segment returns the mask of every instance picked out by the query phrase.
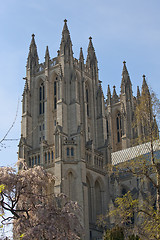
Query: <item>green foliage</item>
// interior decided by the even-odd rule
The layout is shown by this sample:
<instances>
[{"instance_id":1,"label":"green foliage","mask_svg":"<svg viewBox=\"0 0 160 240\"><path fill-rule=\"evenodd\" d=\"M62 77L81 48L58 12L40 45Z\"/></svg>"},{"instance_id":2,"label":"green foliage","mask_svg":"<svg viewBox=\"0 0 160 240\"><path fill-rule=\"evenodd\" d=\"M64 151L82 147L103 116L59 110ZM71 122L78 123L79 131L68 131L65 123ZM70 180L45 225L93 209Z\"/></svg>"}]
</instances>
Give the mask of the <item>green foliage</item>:
<instances>
[{"instance_id":1,"label":"green foliage","mask_svg":"<svg viewBox=\"0 0 160 240\"><path fill-rule=\"evenodd\" d=\"M134 234L130 236L129 235L128 240L140 240L140 239L137 235L135 236Z\"/></svg>"},{"instance_id":2,"label":"green foliage","mask_svg":"<svg viewBox=\"0 0 160 240\"><path fill-rule=\"evenodd\" d=\"M123 228L122 228L118 226L117 226L112 229L110 229L106 231L104 236L103 239L106 240L124 240L124 237Z\"/></svg>"},{"instance_id":3,"label":"green foliage","mask_svg":"<svg viewBox=\"0 0 160 240\"><path fill-rule=\"evenodd\" d=\"M120 221L123 226L124 223L124 225L132 223L132 219L134 216L134 212L135 210L138 206L138 200L135 200L133 199L131 194L130 191L121 197L116 198L115 203L116 208L115 208L111 211L110 212L110 216L114 216L118 224Z\"/></svg>"}]
</instances>

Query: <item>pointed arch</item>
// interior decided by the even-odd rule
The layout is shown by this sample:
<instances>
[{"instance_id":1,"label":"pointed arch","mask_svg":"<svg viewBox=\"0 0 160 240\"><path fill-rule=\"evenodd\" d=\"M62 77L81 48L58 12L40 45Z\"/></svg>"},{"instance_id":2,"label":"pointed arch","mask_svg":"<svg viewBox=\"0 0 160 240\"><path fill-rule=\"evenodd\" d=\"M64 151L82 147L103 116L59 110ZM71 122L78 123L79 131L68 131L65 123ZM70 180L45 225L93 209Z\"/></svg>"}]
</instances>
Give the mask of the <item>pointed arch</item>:
<instances>
[{"instance_id":1,"label":"pointed arch","mask_svg":"<svg viewBox=\"0 0 160 240\"><path fill-rule=\"evenodd\" d=\"M100 184L98 180L96 180L95 183L95 205L96 215L96 219L101 213L102 215L102 193Z\"/></svg>"},{"instance_id":2,"label":"pointed arch","mask_svg":"<svg viewBox=\"0 0 160 240\"><path fill-rule=\"evenodd\" d=\"M95 210L96 220L98 216L103 213L104 205L103 207L104 201L104 195L105 189L105 185L101 177L99 176L98 176L95 181L94 186L95 196L95 200L94 207L95 205Z\"/></svg>"},{"instance_id":3,"label":"pointed arch","mask_svg":"<svg viewBox=\"0 0 160 240\"><path fill-rule=\"evenodd\" d=\"M65 174L66 188L67 193L66 191L66 193L70 199L71 200L75 201L76 199L77 201L76 196L76 175L75 171L71 168L70 169L69 168Z\"/></svg>"},{"instance_id":4,"label":"pointed arch","mask_svg":"<svg viewBox=\"0 0 160 240\"><path fill-rule=\"evenodd\" d=\"M51 81L50 85L51 83L51 87L53 94L53 110L56 110L57 108L57 103L59 95L59 88L58 79L58 75L55 71L53 72L52 73L51 77Z\"/></svg>"},{"instance_id":5,"label":"pointed arch","mask_svg":"<svg viewBox=\"0 0 160 240\"><path fill-rule=\"evenodd\" d=\"M90 117L91 115L91 99L90 98L91 94L89 81L86 81L85 84L85 95L86 109L86 113L87 117Z\"/></svg>"},{"instance_id":6,"label":"pointed arch","mask_svg":"<svg viewBox=\"0 0 160 240\"><path fill-rule=\"evenodd\" d=\"M91 183L89 178L86 176L87 191L88 193L88 209L89 223L92 223L93 218L92 213L93 206L92 199L92 198Z\"/></svg>"},{"instance_id":7,"label":"pointed arch","mask_svg":"<svg viewBox=\"0 0 160 240\"><path fill-rule=\"evenodd\" d=\"M118 111L116 115L116 124L117 138L117 143L120 143L122 140L122 121L120 112Z\"/></svg>"}]
</instances>

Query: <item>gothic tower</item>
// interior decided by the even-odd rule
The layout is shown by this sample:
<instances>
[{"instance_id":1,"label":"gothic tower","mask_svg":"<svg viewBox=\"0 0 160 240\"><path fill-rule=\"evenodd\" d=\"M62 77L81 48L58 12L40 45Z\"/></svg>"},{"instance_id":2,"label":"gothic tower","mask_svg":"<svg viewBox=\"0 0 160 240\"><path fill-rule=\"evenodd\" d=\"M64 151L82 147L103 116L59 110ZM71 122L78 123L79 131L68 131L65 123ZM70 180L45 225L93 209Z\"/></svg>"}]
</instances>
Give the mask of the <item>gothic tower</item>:
<instances>
[{"instance_id":1,"label":"gothic tower","mask_svg":"<svg viewBox=\"0 0 160 240\"><path fill-rule=\"evenodd\" d=\"M108 188L105 169L106 141L107 137L104 96L98 74L98 65L96 56L91 37L89 39L88 51L86 63L84 61L82 47L80 50L79 60L73 57L72 43L66 20L65 19L62 33L62 37L58 54L55 58L51 59L47 45L45 56L45 62L39 64L37 49L34 33L32 36L27 63L25 83L22 104L22 127L21 138L19 146L19 157L24 158L30 168L36 165L42 165L56 176L56 181L54 187L54 192L58 193L62 192L69 196L70 199L77 201L81 205L83 212L82 222L85 228L85 235L84 239L89 240L101 236L101 232L96 226L97 216L106 211L108 198L107 196Z\"/></svg>"}]
</instances>

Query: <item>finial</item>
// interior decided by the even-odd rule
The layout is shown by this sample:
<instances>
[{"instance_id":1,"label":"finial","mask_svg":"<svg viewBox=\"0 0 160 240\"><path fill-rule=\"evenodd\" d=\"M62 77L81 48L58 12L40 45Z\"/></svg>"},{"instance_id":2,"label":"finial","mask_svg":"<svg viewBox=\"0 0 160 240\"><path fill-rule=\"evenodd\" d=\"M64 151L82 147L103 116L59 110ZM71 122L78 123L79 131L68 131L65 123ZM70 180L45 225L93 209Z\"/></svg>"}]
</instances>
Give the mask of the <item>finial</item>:
<instances>
[{"instance_id":1,"label":"finial","mask_svg":"<svg viewBox=\"0 0 160 240\"><path fill-rule=\"evenodd\" d=\"M47 45L46 48L45 58L48 57L49 57L49 50Z\"/></svg>"},{"instance_id":2,"label":"finial","mask_svg":"<svg viewBox=\"0 0 160 240\"><path fill-rule=\"evenodd\" d=\"M123 64L126 64L126 61L123 61Z\"/></svg>"},{"instance_id":3,"label":"finial","mask_svg":"<svg viewBox=\"0 0 160 240\"><path fill-rule=\"evenodd\" d=\"M82 46L80 49L80 55L79 59L82 60L84 60Z\"/></svg>"},{"instance_id":4,"label":"finial","mask_svg":"<svg viewBox=\"0 0 160 240\"><path fill-rule=\"evenodd\" d=\"M145 77L144 73L142 77L145 79L146 75Z\"/></svg>"},{"instance_id":5,"label":"finial","mask_svg":"<svg viewBox=\"0 0 160 240\"><path fill-rule=\"evenodd\" d=\"M139 85L138 87L137 85L137 97L141 96L140 95Z\"/></svg>"},{"instance_id":6,"label":"finial","mask_svg":"<svg viewBox=\"0 0 160 240\"><path fill-rule=\"evenodd\" d=\"M67 23L67 20L65 18L64 23Z\"/></svg>"},{"instance_id":7,"label":"finial","mask_svg":"<svg viewBox=\"0 0 160 240\"><path fill-rule=\"evenodd\" d=\"M92 37L90 35L89 40L92 40Z\"/></svg>"},{"instance_id":8,"label":"finial","mask_svg":"<svg viewBox=\"0 0 160 240\"><path fill-rule=\"evenodd\" d=\"M114 85L113 88L114 89L117 87Z\"/></svg>"},{"instance_id":9,"label":"finial","mask_svg":"<svg viewBox=\"0 0 160 240\"><path fill-rule=\"evenodd\" d=\"M32 38L36 37L35 36L35 34L32 34Z\"/></svg>"},{"instance_id":10,"label":"finial","mask_svg":"<svg viewBox=\"0 0 160 240\"><path fill-rule=\"evenodd\" d=\"M109 84L108 83L108 88L107 95L111 95L110 88Z\"/></svg>"}]
</instances>

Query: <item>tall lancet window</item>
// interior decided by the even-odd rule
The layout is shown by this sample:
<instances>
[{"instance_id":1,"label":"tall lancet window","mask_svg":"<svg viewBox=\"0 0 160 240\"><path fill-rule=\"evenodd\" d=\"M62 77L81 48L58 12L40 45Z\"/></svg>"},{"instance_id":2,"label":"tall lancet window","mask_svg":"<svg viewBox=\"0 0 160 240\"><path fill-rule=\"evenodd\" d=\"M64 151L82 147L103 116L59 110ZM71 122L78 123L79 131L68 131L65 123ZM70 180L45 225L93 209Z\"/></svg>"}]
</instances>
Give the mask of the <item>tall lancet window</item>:
<instances>
[{"instance_id":1,"label":"tall lancet window","mask_svg":"<svg viewBox=\"0 0 160 240\"><path fill-rule=\"evenodd\" d=\"M96 216L100 216L98 215L102 214L102 194L100 185L98 181L96 181L95 184L95 202L96 212Z\"/></svg>"},{"instance_id":2,"label":"tall lancet window","mask_svg":"<svg viewBox=\"0 0 160 240\"><path fill-rule=\"evenodd\" d=\"M26 108L25 95L23 93L23 102L22 100L23 104L22 106L23 106L22 110L23 108L23 113L27 112L26 111L26 109L24 108Z\"/></svg>"},{"instance_id":3,"label":"tall lancet window","mask_svg":"<svg viewBox=\"0 0 160 240\"><path fill-rule=\"evenodd\" d=\"M89 92L87 87L86 92L86 97L87 111L87 116L91 115L90 114L89 103Z\"/></svg>"},{"instance_id":4,"label":"tall lancet window","mask_svg":"<svg viewBox=\"0 0 160 240\"><path fill-rule=\"evenodd\" d=\"M45 88L43 82L40 86L39 91L39 114L44 114L45 108Z\"/></svg>"},{"instance_id":5,"label":"tall lancet window","mask_svg":"<svg viewBox=\"0 0 160 240\"><path fill-rule=\"evenodd\" d=\"M117 141L118 143L121 142L122 134L122 129L121 122L121 118L120 113L118 113L116 119L117 133Z\"/></svg>"},{"instance_id":6,"label":"tall lancet window","mask_svg":"<svg viewBox=\"0 0 160 240\"><path fill-rule=\"evenodd\" d=\"M54 82L54 108L56 111L57 107L57 76L56 79Z\"/></svg>"},{"instance_id":7,"label":"tall lancet window","mask_svg":"<svg viewBox=\"0 0 160 240\"><path fill-rule=\"evenodd\" d=\"M71 200L75 200L76 193L75 189L75 185L74 176L72 172L69 172L68 177L68 195L70 199Z\"/></svg>"}]
</instances>

